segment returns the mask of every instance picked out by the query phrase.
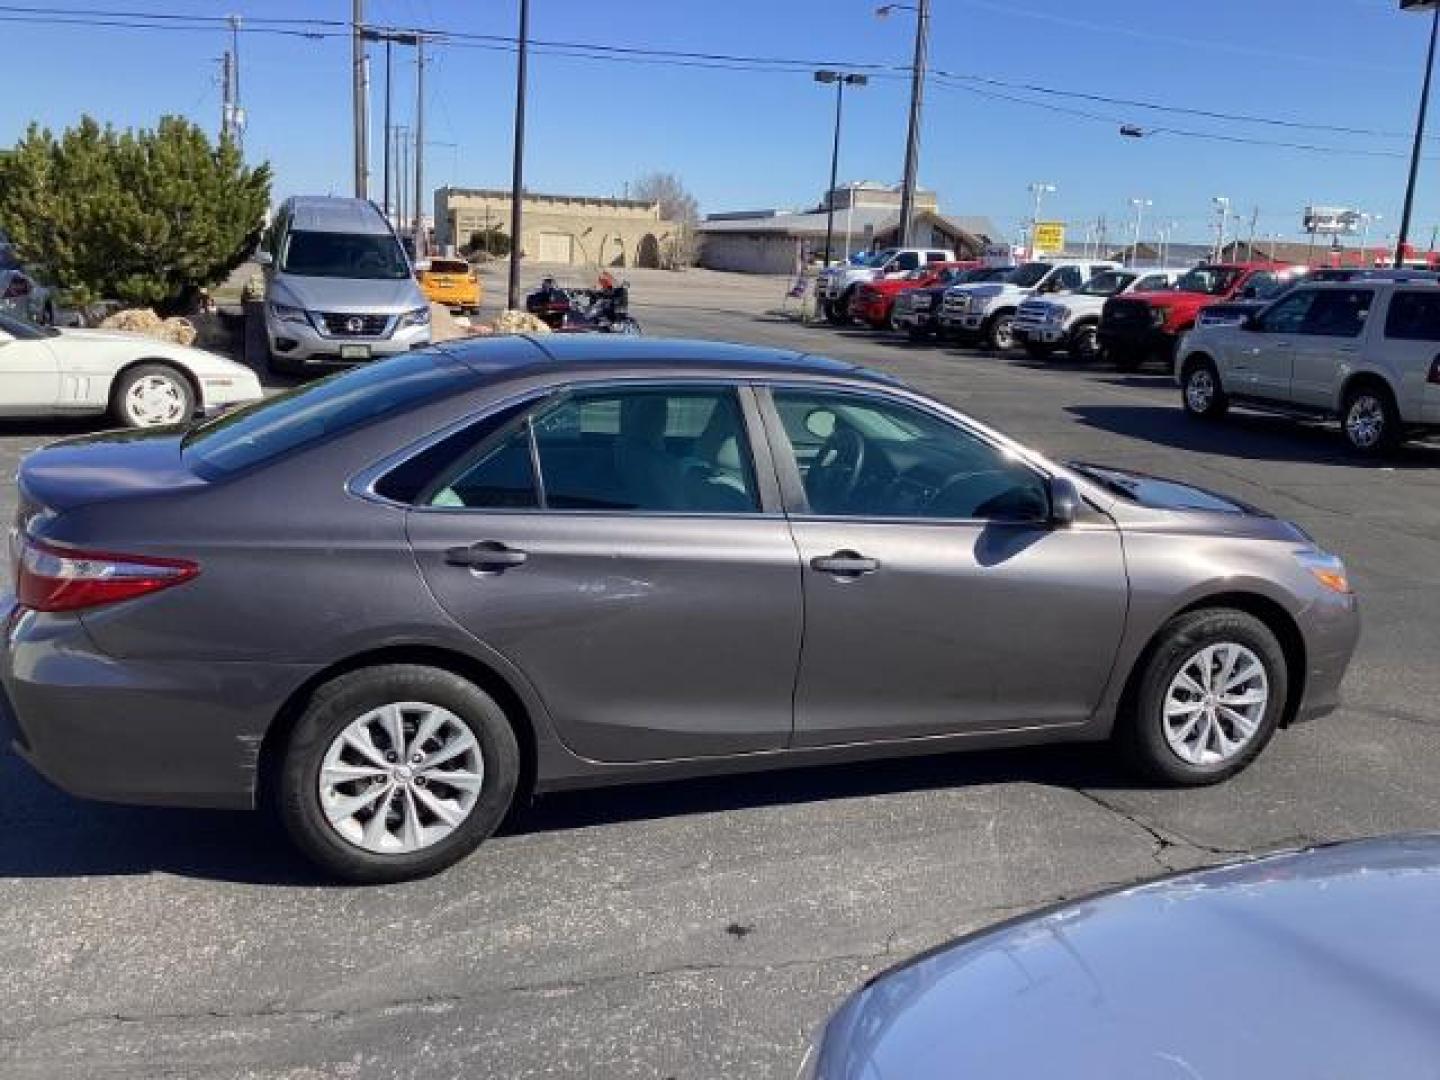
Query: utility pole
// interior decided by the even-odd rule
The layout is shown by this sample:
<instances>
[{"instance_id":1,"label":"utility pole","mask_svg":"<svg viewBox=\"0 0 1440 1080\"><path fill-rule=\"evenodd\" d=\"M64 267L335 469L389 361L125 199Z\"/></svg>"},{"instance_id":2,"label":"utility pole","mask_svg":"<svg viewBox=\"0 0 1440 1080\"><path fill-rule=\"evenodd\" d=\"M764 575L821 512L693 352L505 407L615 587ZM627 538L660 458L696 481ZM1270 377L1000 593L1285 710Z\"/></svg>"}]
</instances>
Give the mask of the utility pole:
<instances>
[{"instance_id":1,"label":"utility pole","mask_svg":"<svg viewBox=\"0 0 1440 1080\"><path fill-rule=\"evenodd\" d=\"M1211 201L1216 210L1216 237L1212 261L1218 263L1225 257L1223 252L1226 226L1230 212L1231 200L1224 196L1214 196Z\"/></svg>"},{"instance_id":2,"label":"utility pole","mask_svg":"<svg viewBox=\"0 0 1440 1080\"><path fill-rule=\"evenodd\" d=\"M233 59L231 52L227 49L221 57L222 71L222 120L220 130L220 136L222 141L227 138L233 138L233 120L234 116L233 87L233 77L232 73Z\"/></svg>"},{"instance_id":3,"label":"utility pole","mask_svg":"<svg viewBox=\"0 0 1440 1080\"><path fill-rule=\"evenodd\" d=\"M245 116L241 101L241 93L239 37L241 25L241 17L232 14L228 18L232 34L230 71L231 85L230 97L231 107L231 125L232 135L238 147L243 151L243 143L245 123Z\"/></svg>"},{"instance_id":4,"label":"utility pole","mask_svg":"<svg viewBox=\"0 0 1440 1080\"><path fill-rule=\"evenodd\" d=\"M405 125L395 125L396 155L396 182L397 204L396 220L398 228L403 229L409 209L408 186L407 180L409 168L410 128Z\"/></svg>"},{"instance_id":5,"label":"utility pole","mask_svg":"<svg viewBox=\"0 0 1440 1080\"><path fill-rule=\"evenodd\" d=\"M518 309L520 300L520 278L522 218L524 129L528 47L528 22L529 0L519 0L519 21L517 41L517 74L514 129L514 141L511 198L511 245L507 305L511 309Z\"/></svg>"},{"instance_id":6,"label":"utility pole","mask_svg":"<svg viewBox=\"0 0 1440 1080\"><path fill-rule=\"evenodd\" d=\"M417 71L416 93L415 166L414 181L415 187L414 250L416 259L421 258L428 250L424 228L424 200L423 177L424 147L424 97L425 41L423 36L417 35L416 47Z\"/></svg>"},{"instance_id":7,"label":"utility pole","mask_svg":"<svg viewBox=\"0 0 1440 1080\"><path fill-rule=\"evenodd\" d=\"M354 193L357 198L368 198L368 149L367 96L365 62L365 44L363 36L364 20L364 0L352 0L352 101L354 156Z\"/></svg>"},{"instance_id":8,"label":"utility pole","mask_svg":"<svg viewBox=\"0 0 1440 1080\"><path fill-rule=\"evenodd\" d=\"M1397 237L1393 264L1395 268L1403 268L1405 248L1408 244L1418 172L1422 153L1437 41L1440 31L1440 4L1434 4L1433 8L1430 35L1412 155L1402 216ZM1402 9L1408 6L1423 7L1417 3L1408 5L1402 2Z\"/></svg>"},{"instance_id":9,"label":"utility pole","mask_svg":"<svg viewBox=\"0 0 1440 1080\"><path fill-rule=\"evenodd\" d=\"M1247 245L1247 261L1254 261L1255 257L1255 239L1258 226L1258 221L1260 214L1260 208L1256 205L1252 210Z\"/></svg>"},{"instance_id":10,"label":"utility pole","mask_svg":"<svg viewBox=\"0 0 1440 1080\"><path fill-rule=\"evenodd\" d=\"M1130 205L1136 210L1136 216L1134 230L1134 243L1130 263L1132 267L1138 266L1138 251L1143 224L1143 215L1146 208L1153 206L1153 200L1138 198L1130 199Z\"/></svg>"},{"instance_id":11,"label":"utility pole","mask_svg":"<svg viewBox=\"0 0 1440 1080\"><path fill-rule=\"evenodd\" d=\"M383 116L384 128L383 169L383 203L386 216L390 220L392 213L392 143L393 139L392 122L392 54L393 38L387 35L385 39L385 90Z\"/></svg>"},{"instance_id":12,"label":"utility pole","mask_svg":"<svg viewBox=\"0 0 1440 1080\"><path fill-rule=\"evenodd\" d=\"M919 0L916 10L917 18L912 71L912 80L900 215L900 237L902 246L911 246L916 182L918 163L923 97L928 46L930 13L930 0Z\"/></svg>"}]
</instances>

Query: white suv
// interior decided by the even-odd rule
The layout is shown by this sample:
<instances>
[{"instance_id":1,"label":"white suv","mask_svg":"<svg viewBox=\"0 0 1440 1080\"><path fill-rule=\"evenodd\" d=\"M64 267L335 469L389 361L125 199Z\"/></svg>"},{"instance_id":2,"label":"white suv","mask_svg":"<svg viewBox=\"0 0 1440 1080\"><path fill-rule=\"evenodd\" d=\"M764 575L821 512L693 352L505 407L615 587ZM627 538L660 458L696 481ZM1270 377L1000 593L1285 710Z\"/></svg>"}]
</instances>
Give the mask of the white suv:
<instances>
[{"instance_id":1,"label":"white suv","mask_svg":"<svg viewBox=\"0 0 1440 1080\"><path fill-rule=\"evenodd\" d=\"M1077 289L1100 271L1118 268L1118 263L1107 261L1048 260L1024 263L1002 281L998 283L955 286L945 292L939 318L941 333L962 338L980 339L994 349L1007 350L1013 343L1013 324L1018 307L1027 297Z\"/></svg>"},{"instance_id":2,"label":"white suv","mask_svg":"<svg viewBox=\"0 0 1440 1080\"><path fill-rule=\"evenodd\" d=\"M1300 285L1240 324L1199 327L1181 338L1175 371L1186 413L1205 420L1222 417L1231 403L1302 416L1339 417L1346 441L1358 452L1375 455L1394 446L1409 434L1440 429L1440 285L1434 282L1374 281Z\"/></svg>"},{"instance_id":3,"label":"white suv","mask_svg":"<svg viewBox=\"0 0 1440 1080\"><path fill-rule=\"evenodd\" d=\"M954 253L946 249L897 248L878 251L857 262L847 262L822 270L816 280L817 305L830 323L843 324L850 322L849 307L852 294L859 285L871 281L900 277L930 264L956 261Z\"/></svg>"},{"instance_id":4,"label":"white suv","mask_svg":"<svg viewBox=\"0 0 1440 1080\"><path fill-rule=\"evenodd\" d=\"M1171 289L1186 271L1178 268L1104 269L1076 290L1051 299L1035 297L1021 303L1015 317L1012 331L1014 339L1033 359L1045 359L1058 349L1065 349L1072 359L1089 362L1098 359L1101 351L1097 334L1103 307L1108 298L1133 292L1153 292Z\"/></svg>"}]
</instances>

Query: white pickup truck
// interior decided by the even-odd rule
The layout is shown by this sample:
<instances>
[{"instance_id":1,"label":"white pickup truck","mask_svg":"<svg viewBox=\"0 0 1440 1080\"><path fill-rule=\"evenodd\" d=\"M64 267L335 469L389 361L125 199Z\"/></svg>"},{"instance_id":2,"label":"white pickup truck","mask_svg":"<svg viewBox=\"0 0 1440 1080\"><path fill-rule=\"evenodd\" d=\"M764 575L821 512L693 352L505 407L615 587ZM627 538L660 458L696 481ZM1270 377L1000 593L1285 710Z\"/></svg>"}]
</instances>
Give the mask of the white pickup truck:
<instances>
[{"instance_id":1,"label":"white pickup truck","mask_svg":"<svg viewBox=\"0 0 1440 1080\"><path fill-rule=\"evenodd\" d=\"M1078 289L1052 298L1031 297L1019 305L1013 324L1013 338L1034 359L1045 359L1058 349L1065 349L1072 359L1089 362L1099 358L1101 350L1098 338L1098 328L1105 302L1111 297L1137 292L1157 292L1171 289L1186 271L1182 268L1102 269Z\"/></svg>"},{"instance_id":2,"label":"white pickup truck","mask_svg":"<svg viewBox=\"0 0 1440 1080\"><path fill-rule=\"evenodd\" d=\"M939 319L941 333L956 337L982 340L992 348L1000 350L1008 349L1013 343L1013 324L1018 307L1028 297L1077 289L1100 271L1120 268L1114 261L1070 260L1046 260L1023 263L1002 282L954 286L947 291L942 302Z\"/></svg>"},{"instance_id":3,"label":"white pickup truck","mask_svg":"<svg viewBox=\"0 0 1440 1080\"><path fill-rule=\"evenodd\" d=\"M951 250L930 248L893 248L883 250L822 270L816 280L817 307L823 312L828 321L837 325L849 322L849 306L852 293L860 284L886 278L899 277L932 263L957 261Z\"/></svg>"}]
</instances>

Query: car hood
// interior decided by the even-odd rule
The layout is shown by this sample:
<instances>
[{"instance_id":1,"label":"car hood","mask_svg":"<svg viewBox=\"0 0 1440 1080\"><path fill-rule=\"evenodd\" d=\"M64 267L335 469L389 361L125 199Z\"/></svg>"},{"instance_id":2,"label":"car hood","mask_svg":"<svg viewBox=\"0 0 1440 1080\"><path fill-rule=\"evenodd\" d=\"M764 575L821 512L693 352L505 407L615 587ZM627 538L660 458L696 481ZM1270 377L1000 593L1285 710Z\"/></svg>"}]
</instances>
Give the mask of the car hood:
<instances>
[{"instance_id":1,"label":"car hood","mask_svg":"<svg viewBox=\"0 0 1440 1080\"><path fill-rule=\"evenodd\" d=\"M825 1080L867 1080L880 1076L916 1079L993 1076L1000 1061L1006 1076L1180 1080L1219 1077L1393 1077L1426 1074L1440 1058L1440 936L1434 932L1434 913L1440 906L1440 836L1426 835L1353 842L1189 873L1049 909L977 933L873 979L841 1008L827 1026L817 1075Z\"/></svg>"},{"instance_id":2,"label":"car hood","mask_svg":"<svg viewBox=\"0 0 1440 1080\"><path fill-rule=\"evenodd\" d=\"M309 277L282 275L272 282L267 299L312 311L370 313L393 313L427 306L417 282L411 278L392 280L374 280Z\"/></svg>"},{"instance_id":3,"label":"car hood","mask_svg":"<svg viewBox=\"0 0 1440 1080\"><path fill-rule=\"evenodd\" d=\"M1131 470L1079 461L1068 461L1065 465L1090 485L1099 487L1109 498L1105 509L1123 526L1179 527L1191 531L1230 536L1309 542L1310 538L1296 525L1240 500L1188 483Z\"/></svg>"}]
</instances>

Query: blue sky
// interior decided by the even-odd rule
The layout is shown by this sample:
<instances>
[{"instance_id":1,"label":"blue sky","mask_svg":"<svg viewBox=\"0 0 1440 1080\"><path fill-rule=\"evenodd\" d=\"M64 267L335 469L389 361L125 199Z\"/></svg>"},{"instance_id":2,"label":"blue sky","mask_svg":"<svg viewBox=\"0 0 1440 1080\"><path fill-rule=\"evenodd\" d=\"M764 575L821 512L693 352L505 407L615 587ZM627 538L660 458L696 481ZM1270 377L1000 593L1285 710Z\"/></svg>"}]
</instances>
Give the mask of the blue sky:
<instances>
[{"instance_id":1,"label":"blue sky","mask_svg":"<svg viewBox=\"0 0 1440 1080\"><path fill-rule=\"evenodd\" d=\"M1126 235L1131 197L1152 199L1151 221L1178 221L1177 238L1206 238L1211 195L1226 194L1246 217L1258 206L1261 235L1295 236L1305 202L1351 206L1382 216L1372 241L1396 228L1425 45L1425 18L1400 14L1391 0L934 0L932 64L946 71L1102 95L1398 134L1389 138L1228 123L1052 96L1049 104L1105 117L1102 121L936 85L927 92L920 182L939 191L946 211L989 215L1009 231L1030 213L1026 185L1039 179L1058 185L1043 215L1077 222L1108 214L1114 236ZM709 211L814 203L827 177L833 96L804 73L714 70L535 55L531 61L527 187L547 191L619 195L626 182L651 169L677 172ZM0 145L13 142L32 118L59 128L86 112L120 125L152 124L162 112L181 112L212 128L218 123L220 34L44 26L0 21L8 93L0 96ZM908 11L877 19L874 0L611 0L532 0L532 35L544 39L888 65L908 63L913 23ZM349 43L339 39L314 42L255 34L242 38L242 95L249 114L247 152L273 162L278 196L350 188ZM508 186L514 58L505 52L440 47L428 78L427 137L441 143L427 150L428 181L478 186ZM903 78L888 78L848 94L841 176L896 181L900 172L908 87ZM370 21L499 34L514 32L515 0L369 0ZM200 0L165 5L151 0L55 0L59 7L347 19L349 0ZM1435 112L1413 231L1423 244L1440 220L1440 115ZM1320 152L1209 141L1163 132L1139 141L1119 137L1118 122L1327 146ZM409 121L414 68L407 57L397 63L397 120ZM1037 95L992 87L989 92L1031 98ZM1396 154L1370 157L1338 150Z\"/></svg>"}]
</instances>

